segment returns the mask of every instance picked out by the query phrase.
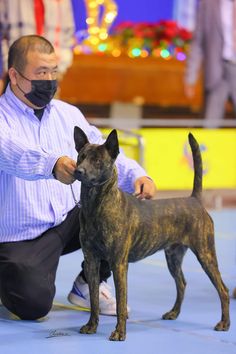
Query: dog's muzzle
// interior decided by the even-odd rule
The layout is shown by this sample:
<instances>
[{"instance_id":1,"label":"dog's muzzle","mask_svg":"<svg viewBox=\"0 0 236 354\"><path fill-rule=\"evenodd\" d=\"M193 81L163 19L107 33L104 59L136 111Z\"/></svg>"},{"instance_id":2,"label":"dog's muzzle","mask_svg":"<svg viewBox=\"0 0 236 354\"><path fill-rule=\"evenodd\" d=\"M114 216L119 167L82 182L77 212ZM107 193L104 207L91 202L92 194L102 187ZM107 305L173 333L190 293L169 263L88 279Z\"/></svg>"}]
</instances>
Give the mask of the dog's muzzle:
<instances>
[{"instance_id":1,"label":"dog's muzzle","mask_svg":"<svg viewBox=\"0 0 236 354\"><path fill-rule=\"evenodd\" d=\"M96 180L96 178L89 178L89 177L86 172L86 170L82 167L80 167L76 169L74 173L74 177L78 180L84 184L89 187L92 187L97 185Z\"/></svg>"},{"instance_id":2,"label":"dog's muzzle","mask_svg":"<svg viewBox=\"0 0 236 354\"><path fill-rule=\"evenodd\" d=\"M78 180L84 184L89 187L96 187L104 185L110 178L110 177L100 181L95 178L96 177L89 178L89 177L86 172L84 168L80 167L75 170L74 175L75 179Z\"/></svg>"},{"instance_id":3,"label":"dog's muzzle","mask_svg":"<svg viewBox=\"0 0 236 354\"><path fill-rule=\"evenodd\" d=\"M74 173L74 177L77 179L81 181L83 179L85 175L85 169L83 168L77 168Z\"/></svg>"}]
</instances>

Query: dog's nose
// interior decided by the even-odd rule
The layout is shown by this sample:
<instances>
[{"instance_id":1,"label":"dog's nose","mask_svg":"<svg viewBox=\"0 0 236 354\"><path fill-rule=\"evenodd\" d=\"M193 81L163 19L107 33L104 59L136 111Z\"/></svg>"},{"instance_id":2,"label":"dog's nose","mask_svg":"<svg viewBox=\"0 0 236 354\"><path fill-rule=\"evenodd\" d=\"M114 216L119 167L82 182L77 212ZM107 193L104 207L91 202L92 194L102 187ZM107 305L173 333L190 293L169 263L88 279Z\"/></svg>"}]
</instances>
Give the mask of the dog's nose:
<instances>
[{"instance_id":1,"label":"dog's nose","mask_svg":"<svg viewBox=\"0 0 236 354\"><path fill-rule=\"evenodd\" d=\"M75 178L80 180L81 177L85 175L85 169L81 167L80 167L76 169L74 173Z\"/></svg>"}]
</instances>

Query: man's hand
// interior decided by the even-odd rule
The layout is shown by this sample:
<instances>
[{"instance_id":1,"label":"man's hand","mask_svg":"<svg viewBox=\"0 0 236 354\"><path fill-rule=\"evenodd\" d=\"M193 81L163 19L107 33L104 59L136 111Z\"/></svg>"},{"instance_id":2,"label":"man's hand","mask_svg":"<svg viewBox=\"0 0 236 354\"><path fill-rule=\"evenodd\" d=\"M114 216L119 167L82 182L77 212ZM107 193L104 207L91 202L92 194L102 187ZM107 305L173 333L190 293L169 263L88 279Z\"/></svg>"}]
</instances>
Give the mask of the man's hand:
<instances>
[{"instance_id":1,"label":"man's hand","mask_svg":"<svg viewBox=\"0 0 236 354\"><path fill-rule=\"evenodd\" d=\"M65 184L72 184L75 180L74 174L76 167L76 162L70 158L66 156L63 156L58 159L53 169L53 173L56 179L61 182Z\"/></svg>"},{"instance_id":2,"label":"man's hand","mask_svg":"<svg viewBox=\"0 0 236 354\"><path fill-rule=\"evenodd\" d=\"M135 182L135 190L134 194L137 198L142 199L153 199L157 192L157 189L154 183L149 177L145 176L138 178Z\"/></svg>"}]
</instances>

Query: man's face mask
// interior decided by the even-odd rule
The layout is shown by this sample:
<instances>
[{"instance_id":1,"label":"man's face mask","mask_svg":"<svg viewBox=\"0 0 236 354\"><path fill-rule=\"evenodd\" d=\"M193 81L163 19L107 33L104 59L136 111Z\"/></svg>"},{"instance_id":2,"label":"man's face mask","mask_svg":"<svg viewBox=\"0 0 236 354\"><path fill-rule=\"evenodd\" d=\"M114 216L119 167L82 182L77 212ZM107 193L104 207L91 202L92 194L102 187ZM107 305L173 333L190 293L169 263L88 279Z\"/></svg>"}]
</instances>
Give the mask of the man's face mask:
<instances>
[{"instance_id":1,"label":"man's face mask","mask_svg":"<svg viewBox=\"0 0 236 354\"><path fill-rule=\"evenodd\" d=\"M20 75L25 79L31 82L31 91L28 93L26 93L22 90L18 84L17 85L18 88L23 92L25 97L34 105L41 108L46 106L52 99L56 92L58 85L57 80L30 80L23 75L23 74L19 72Z\"/></svg>"}]
</instances>

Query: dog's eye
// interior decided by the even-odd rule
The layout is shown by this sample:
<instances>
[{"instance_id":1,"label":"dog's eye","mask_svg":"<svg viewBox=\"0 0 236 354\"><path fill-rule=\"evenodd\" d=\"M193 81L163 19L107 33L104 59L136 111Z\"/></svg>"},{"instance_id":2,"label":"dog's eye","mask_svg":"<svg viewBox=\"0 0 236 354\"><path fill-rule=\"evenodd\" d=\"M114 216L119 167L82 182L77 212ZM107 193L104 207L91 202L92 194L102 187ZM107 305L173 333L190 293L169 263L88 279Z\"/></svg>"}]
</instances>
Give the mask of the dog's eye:
<instances>
[{"instance_id":1,"label":"dog's eye","mask_svg":"<svg viewBox=\"0 0 236 354\"><path fill-rule=\"evenodd\" d=\"M99 167L101 164L101 159L94 157L91 162L92 162L93 165L97 167Z\"/></svg>"},{"instance_id":2,"label":"dog's eye","mask_svg":"<svg viewBox=\"0 0 236 354\"><path fill-rule=\"evenodd\" d=\"M79 154L78 157L77 162L82 162L85 158L85 154L83 153Z\"/></svg>"}]
</instances>

